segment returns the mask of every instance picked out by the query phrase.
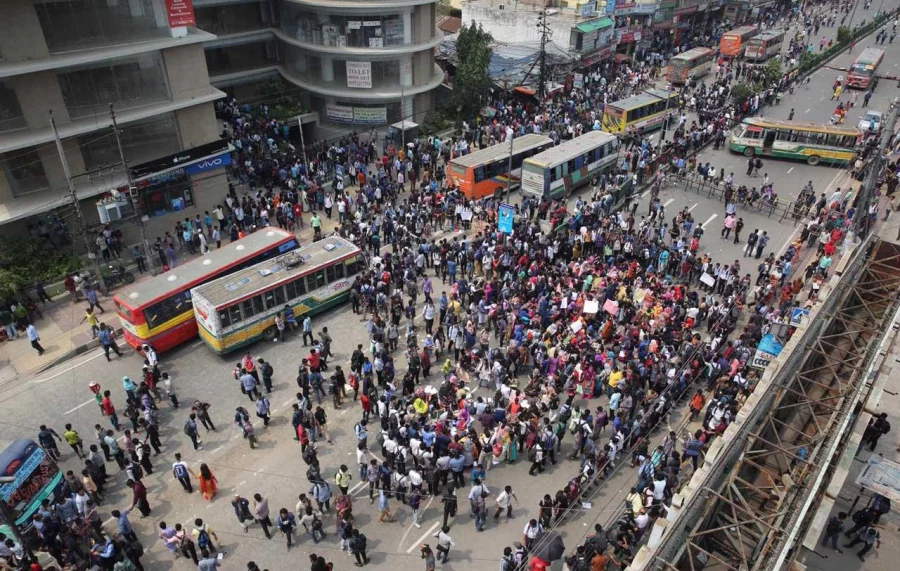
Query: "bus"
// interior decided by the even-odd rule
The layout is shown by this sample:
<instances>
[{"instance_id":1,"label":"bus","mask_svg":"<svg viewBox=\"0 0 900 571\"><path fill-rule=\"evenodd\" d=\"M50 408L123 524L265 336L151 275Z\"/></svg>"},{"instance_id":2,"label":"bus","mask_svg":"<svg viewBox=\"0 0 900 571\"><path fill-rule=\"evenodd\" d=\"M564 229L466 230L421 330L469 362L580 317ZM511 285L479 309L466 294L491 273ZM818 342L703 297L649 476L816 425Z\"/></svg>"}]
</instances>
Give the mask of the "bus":
<instances>
[{"instance_id":1,"label":"bus","mask_svg":"<svg viewBox=\"0 0 900 571\"><path fill-rule=\"evenodd\" d=\"M591 131L525 160L522 173L522 192L541 198L555 199L567 195L580 186L588 183L594 175L613 169L616 165L619 142L617 136L601 131Z\"/></svg>"},{"instance_id":2,"label":"bus","mask_svg":"<svg viewBox=\"0 0 900 571\"><path fill-rule=\"evenodd\" d=\"M744 55L747 60L759 62L765 61L781 53L784 36L784 31L766 31L749 40L747 43Z\"/></svg>"},{"instance_id":3,"label":"bus","mask_svg":"<svg viewBox=\"0 0 900 571\"><path fill-rule=\"evenodd\" d=\"M747 41L759 34L759 30L758 26L752 25L744 25L722 35L720 42L720 52L722 56L734 58L743 54Z\"/></svg>"},{"instance_id":4,"label":"bus","mask_svg":"<svg viewBox=\"0 0 900 571\"><path fill-rule=\"evenodd\" d=\"M522 164L524 160L553 146L553 141L548 137L536 134L528 134L514 137L512 144L512 173L508 172L509 167L510 147L509 142L504 142L452 159L448 171L449 181L460 188L464 195L471 199L478 199L504 191L509 180L511 189L518 187Z\"/></svg>"},{"instance_id":5,"label":"bus","mask_svg":"<svg viewBox=\"0 0 900 571\"><path fill-rule=\"evenodd\" d=\"M347 300L355 276L365 268L365 262L360 249L351 242L340 237L332 236L197 287L191 291L194 315L202 339L215 353L224 354L245 346L261 338L272 340L276 339L275 315L289 305L297 317L318 313Z\"/></svg>"},{"instance_id":6,"label":"bus","mask_svg":"<svg viewBox=\"0 0 900 571\"><path fill-rule=\"evenodd\" d=\"M847 86L862 89L866 89L877 84L876 70L884 58L885 50L871 47L863 50L850 67L848 75Z\"/></svg>"},{"instance_id":7,"label":"bus","mask_svg":"<svg viewBox=\"0 0 900 571\"><path fill-rule=\"evenodd\" d=\"M296 236L291 232L274 227L265 227L243 238L142 282L135 284L115 295L113 299L128 344L137 349L146 342L160 352L170 349L196 336L198 331L194 320L190 290L199 285L269 259L297 248L299 244Z\"/></svg>"},{"instance_id":8,"label":"bus","mask_svg":"<svg viewBox=\"0 0 900 571\"><path fill-rule=\"evenodd\" d=\"M32 525L32 517L45 499L49 499L52 505L63 493L63 476L56 462L35 442L29 439L16 439L0 455L0 467L2 476L14 478L14 480L0 485L0 498L6 505L7 511L15 520L5 522L27 531Z\"/></svg>"},{"instance_id":9,"label":"bus","mask_svg":"<svg viewBox=\"0 0 900 571\"><path fill-rule=\"evenodd\" d=\"M641 129L645 131L661 127L666 114L678 109L679 94L675 91L668 91L657 89L650 89L640 94L608 104L604 108L601 127L604 131L615 134L625 134Z\"/></svg>"},{"instance_id":10,"label":"bus","mask_svg":"<svg viewBox=\"0 0 900 571\"><path fill-rule=\"evenodd\" d=\"M747 118L732 131L729 144L730 150L748 157L759 156L804 160L810 165L814 166L823 163L846 165L855 158L857 145L862 141L862 133L855 127L762 119L763 118Z\"/></svg>"},{"instance_id":11,"label":"bus","mask_svg":"<svg viewBox=\"0 0 900 571\"><path fill-rule=\"evenodd\" d=\"M677 55L670 59L667 76L672 83L685 84L692 78L698 78L706 75L711 71L715 60L715 51L709 48L701 47L696 47Z\"/></svg>"}]
</instances>

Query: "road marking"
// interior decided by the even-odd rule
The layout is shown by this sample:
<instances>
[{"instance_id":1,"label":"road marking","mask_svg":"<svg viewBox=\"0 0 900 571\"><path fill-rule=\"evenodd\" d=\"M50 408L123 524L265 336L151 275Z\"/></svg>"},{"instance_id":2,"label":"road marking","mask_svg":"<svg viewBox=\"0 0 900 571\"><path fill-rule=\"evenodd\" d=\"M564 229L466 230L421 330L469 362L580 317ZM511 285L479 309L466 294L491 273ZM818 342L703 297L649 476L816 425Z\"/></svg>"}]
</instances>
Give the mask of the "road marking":
<instances>
[{"instance_id":1,"label":"road marking","mask_svg":"<svg viewBox=\"0 0 900 571\"><path fill-rule=\"evenodd\" d=\"M718 215L716 214L712 214L703 224L703 226L708 228L709 224L715 219L716 219Z\"/></svg>"},{"instance_id":2,"label":"road marking","mask_svg":"<svg viewBox=\"0 0 900 571\"><path fill-rule=\"evenodd\" d=\"M361 486L362 486L367 482L361 481L360 481L348 490L348 495L353 495L357 489Z\"/></svg>"},{"instance_id":3,"label":"road marking","mask_svg":"<svg viewBox=\"0 0 900 571\"><path fill-rule=\"evenodd\" d=\"M91 399L75 407L64 413L64 415L67 415L78 410L79 409L92 403L96 402L95 399Z\"/></svg>"},{"instance_id":4,"label":"road marking","mask_svg":"<svg viewBox=\"0 0 900 571\"><path fill-rule=\"evenodd\" d=\"M689 212L696 208L699 204L700 203L696 203L688 209Z\"/></svg>"},{"instance_id":5,"label":"road marking","mask_svg":"<svg viewBox=\"0 0 900 571\"><path fill-rule=\"evenodd\" d=\"M414 527L414 525L412 522L407 528L398 544L398 550L400 550L405 542L408 535ZM435 496L431 496L431 497L424 507L420 511L420 515L424 513L428 508L431 504Z\"/></svg>"},{"instance_id":6,"label":"road marking","mask_svg":"<svg viewBox=\"0 0 900 571\"><path fill-rule=\"evenodd\" d=\"M77 368L105 354L101 351L95 355L77 364L67 368L49 377L42 379L36 379L29 382L36 384L40 384L52 380Z\"/></svg>"},{"instance_id":7,"label":"road marking","mask_svg":"<svg viewBox=\"0 0 900 571\"><path fill-rule=\"evenodd\" d=\"M268 466L263 466L252 475L257 476L262 472L264 472L267 467Z\"/></svg>"},{"instance_id":8,"label":"road marking","mask_svg":"<svg viewBox=\"0 0 900 571\"><path fill-rule=\"evenodd\" d=\"M419 539L412 544L406 552L408 554L414 550L429 537L437 529L441 522L435 522L429 530L424 533Z\"/></svg>"},{"instance_id":9,"label":"road marking","mask_svg":"<svg viewBox=\"0 0 900 571\"><path fill-rule=\"evenodd\" d=\"M351 411L352 409L353 408L348 408L344 410L343 410L341 414L341 416L345 415L346 413Z\"/></svg>"},{"instance_id":10,"label":"road marking","mask_svg":"<svg viewBox=\"0 0 900 571\"><path fill-rule=\"evenodd\" d=\"M200 340L191 345L190 348L195 348L203 344L204 343L203 340Z\"/></svg>"},{"instance_id":11,"label":"road marking","mask_svg":"<svg viewBox=\"0 0 900 571\"><path fill-rule=\"evenodd\" d=\"M808 109L804 112L807 113L808 113L812 110L810 109Z\"/></svg>"},{"instance_id":12,"label":"road marking","mask_svg":"<svg viewBox=\"0 0 900 571\"><path fill-rule=\"evenodd\" d=\"M286 406L290 404L295 400L292 398L282 404L282 406Z\"/></svg>"},{"instance_id":13,"label":"road marking","mask_svg":"<svg viewBox=\"0 0 900 571\"><path fill-rule=\"evenodd\" d=\"M666 201L663 205L665 207L669 206L675 200L674 198L670 198L670 199Z\"/></svg>"},{"instance_id":14,"label":"road marking","mask_svg":"<svg viewBox=\"0 0 900 571\"><path fill-rule=\"evenodd\" d=\"M787 174L790 174L794 169L794 167L791 167L787 172Z\"/></svg>"},{"instance_id":15,"label":"road marking","mask_svg":"<svg viewBox=\"0 0 900 571\"><path fill-rule=\"evenodd\" d=\"M244 485L245 483L246 485L246 481L242 481L238 483L236 487L240 487Z\"/></svg>"}]
</instances>

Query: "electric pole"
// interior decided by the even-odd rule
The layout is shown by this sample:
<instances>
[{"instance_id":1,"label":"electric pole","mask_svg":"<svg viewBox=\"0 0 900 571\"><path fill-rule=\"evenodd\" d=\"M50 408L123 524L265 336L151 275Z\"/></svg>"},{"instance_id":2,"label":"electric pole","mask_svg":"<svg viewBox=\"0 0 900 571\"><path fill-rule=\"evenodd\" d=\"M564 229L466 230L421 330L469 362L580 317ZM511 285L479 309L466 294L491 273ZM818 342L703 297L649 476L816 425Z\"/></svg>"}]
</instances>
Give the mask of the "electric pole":
<instances>
[{"instance_id":1,"label":"electric pole","mask_svg":"<svg viewBox=\"0 0 900 571\"><path fill-rule=\"evenodd\" d=\"M870 230L871 223L868 210L874 195L874 188L881 172L887 146L892 138L900 109L897 98L891 102L888 120L881 125L881 140L876 152L877 153L868 169L867 176L858 196L857 206L854 223L854 233L860 240L864 240Z\"/></svg>"},{"instance_id":2,"label":"electric pole","mask_svg":"<svg viewBox=\"0 0 900 571\"><path fill-rule=\"evenodd\" d=\"M147 260L149 269L151 267L151 275L153 265L149 263L151 254L150 245L147 238L145 225L143 219L143 214L140 210L135 196L136 190L124 153L113 105L111 102L109 108L113 128L122 165L126 175L129 196L138 221L145 260Z\"/></svg>"},{"instance_id":3,"label":"electric pole","mask_svg":"<svg viewBox=\"0 0 900 571\"><path fill-rule=\"evenodd\" d=\"M546 45L552 33L547 22L547 14L546 10L542 10L538 15L537 27L541 36L540 42L539 65L539 80L538 91L539 101L542 101L546 93L545 84L547 80L546 55Z\"/></svg>"},{"instance_id":4,"label":"electric pole","mask_svg":"<svg viewBox=\"0 0 900 571\"><path fill-rule=\"evenodd\" d=\"M50 124L52 128L56 145L64 175L66 179L69 197L72 201L78 222L80 226L79 231L82 237L86 252L90 260L92 260L97 279L101 289L105 289L98 257L92 248L92 244L88 237L88 230L78 198L60 136L51 110L49 113Z\"/></svg>"},{"instance_id":5,"label":"electric pole","mask_svg":"<svg viewBox=\"0 0 900 571\"><path fill-rule=\"evenodd\" d=\"M514 128L511 126L506 129L507 138L509 139L509 150L508 169L505 199L508 201L511 194L511 185L513 165L513 150Z\"/></svg>"}]
</instances>

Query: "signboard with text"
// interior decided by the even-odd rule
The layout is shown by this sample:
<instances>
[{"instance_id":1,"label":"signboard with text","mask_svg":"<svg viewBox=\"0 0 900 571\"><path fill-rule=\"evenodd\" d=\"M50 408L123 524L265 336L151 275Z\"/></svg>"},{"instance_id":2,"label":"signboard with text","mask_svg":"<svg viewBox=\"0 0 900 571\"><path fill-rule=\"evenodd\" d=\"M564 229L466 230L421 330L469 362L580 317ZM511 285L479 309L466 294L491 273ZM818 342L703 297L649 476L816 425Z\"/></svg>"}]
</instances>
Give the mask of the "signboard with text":
<instances>
[{"instance_id":1,"label":"signboard with text","mask_svg":"<svg viewBox=\"0 0 900 571\"><path fill-rule=\"evenodd\" d=\"M354 113L353 108L348 106L332 105L326 105L326 118L331 121L342 123L353 123Z\"/></svg>"},{"instance_id":2,"label":"signboard with text","mask_svg":"<svg viewBox=\"0 0 900 571\"><path fill-rule=\"evenodd\" d=\"M353 110L353 114L354 122L358 124L383 124L387 123L387 107L355 107Z\"/></svg>"},{"instance_id":3,"label":"signboard with text","mask_svg":"<svg viewBox=\"0 0 900 571\"><path fill-rule=\"evenodd\" d=\"M503 203L498 207L498 231L508 234L513 234L513 226L515 210L513 206L509 204Z\"/></svg>"},{"instance_id":4,"label":"signboard with text","mask_svg":"<svg viewBox=\"0 0 900 571\"><path fill-rule=\"evenodd\" d=\"M192 26L196 26L196 19L193 7L192 0L165 0L165 4L167 16L168 24L170 28Z\"/></svg>"},{"instance_id":5,"label":"signboard with text","mask_svg":"<svg viewBox=\"0 0 900 571\"><path fill-rule=\"evenodd\" d=\"M352 88L372 88L371 62L357 62L347 61L346 65L347 87Z\"/></svg>"}]
</instances>

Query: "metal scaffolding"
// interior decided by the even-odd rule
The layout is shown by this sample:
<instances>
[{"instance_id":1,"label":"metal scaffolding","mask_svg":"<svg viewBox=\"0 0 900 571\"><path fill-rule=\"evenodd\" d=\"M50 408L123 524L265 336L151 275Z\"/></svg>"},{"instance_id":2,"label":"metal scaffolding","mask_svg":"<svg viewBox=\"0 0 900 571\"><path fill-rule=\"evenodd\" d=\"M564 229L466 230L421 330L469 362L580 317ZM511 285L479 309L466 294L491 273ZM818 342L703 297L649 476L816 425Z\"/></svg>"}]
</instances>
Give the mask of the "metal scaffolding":
<instances>
[{"instance_id":1,"label":"metal scaffolding","mask_svg":"<svg viewBox=\"0 0 900 571\"><path fill-rule=\"evenodd\" d=\"M858 411L857 403L868 390L872 375L866 373L900 301L900 246L873 238L861 247L859 256L847 267L836 290L805 333L797 350L788 360L739 433L716 458L711 475L677 522L678 527L664 538L649 569L714 569L748 571L787 568L809 523L808 509L820 500L819 491L850 431L845 428Z\"/></svg>"}]
</instances>

